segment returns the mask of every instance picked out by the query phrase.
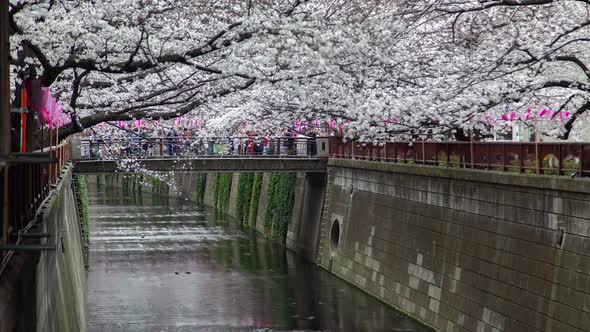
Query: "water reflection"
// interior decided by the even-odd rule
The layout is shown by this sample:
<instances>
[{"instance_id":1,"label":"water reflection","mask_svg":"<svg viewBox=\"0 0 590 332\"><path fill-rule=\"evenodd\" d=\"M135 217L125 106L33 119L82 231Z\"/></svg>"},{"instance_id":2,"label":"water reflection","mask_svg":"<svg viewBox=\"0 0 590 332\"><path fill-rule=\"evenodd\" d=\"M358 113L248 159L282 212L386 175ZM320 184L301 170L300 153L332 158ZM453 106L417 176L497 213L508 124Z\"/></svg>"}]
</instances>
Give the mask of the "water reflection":
<instances>
[{"instance_id":1,"label":"water reflection","mask_svg":"<svg viewBox=\"0 0 590 332\"><path fill-rule=\"evenodd\" d=\"M137 193L90 179L91 226L91 249L89 279L89 331L277 331L310 330L333 331L428 331L375 299L265 239L242 231L224 215L190 202Z\"/></svg>"}]
</instances>

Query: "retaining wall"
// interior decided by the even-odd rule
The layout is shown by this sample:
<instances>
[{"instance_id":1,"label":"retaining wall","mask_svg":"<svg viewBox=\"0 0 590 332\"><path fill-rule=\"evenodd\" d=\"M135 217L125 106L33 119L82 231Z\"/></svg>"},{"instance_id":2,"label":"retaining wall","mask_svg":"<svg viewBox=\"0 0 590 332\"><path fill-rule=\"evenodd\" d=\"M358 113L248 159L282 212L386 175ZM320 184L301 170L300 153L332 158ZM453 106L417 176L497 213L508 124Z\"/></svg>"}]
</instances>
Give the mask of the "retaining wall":
<instances>
[{"instance_id":1,"label":"retaining wall","mask_svg":"<svg viewBox=\"0 0 590 332\"><path fill-rule=\"evenodd\" d=\"M590 180L543 176L535 176L347 160L332 160L329 164L328 188L322 219L318 263L335 274L440 331L531 331L578 332L590 330Z\"/></svg>"},{"instance_id":2,"label":"retaining wall","mask_svg":"<svg viewBox=\"0 0 590 332\"><path fill-rule=\"evenodd\" d=\"M53 246L56 250L31 253L19 252L14 256L10 266L0 278L0 331L46 332L77 331L87 331L86 294L86 272L84 264L80 223L73 190L71 167L62 173L62 178L50 199L45 204L36 226L31 232L49 233L51 237L40 241L45 245Z\"/></svg>"}]
</instances>

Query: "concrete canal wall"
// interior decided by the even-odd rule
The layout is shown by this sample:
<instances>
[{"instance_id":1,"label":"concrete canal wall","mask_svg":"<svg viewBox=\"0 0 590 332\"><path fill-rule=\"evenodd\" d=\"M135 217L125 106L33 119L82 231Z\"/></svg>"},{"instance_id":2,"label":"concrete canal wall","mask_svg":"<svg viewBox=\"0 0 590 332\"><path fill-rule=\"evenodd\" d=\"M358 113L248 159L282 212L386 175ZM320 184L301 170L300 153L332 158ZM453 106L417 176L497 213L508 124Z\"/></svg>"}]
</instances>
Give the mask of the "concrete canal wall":
<instances>
[{"instance_id":1,"label":"concrete canal wall","mask_svg":"<svg viewBox=\"0 0 590 332\"><path fill-rule=\"evenodd\" d=\"M49 233L47 240L41 240L42 244L54 247L53 251L27 252L17 252L7 269L0 278L0 331L46 332L77 331L86 331L87 320L86 303L86 278L80 221L72 184L72 173L70 168L62 173L62 178L51 197L44 206L37 225L31 232Z\"/></svg>"},{"instance_id":2,"label":"concrete canal wall","mask_svg":"<svg viewBox=\"0 0 590 332\"><path fill-rule=\"evenodd\" d=\"M322 217L320 247L317 259L318 264L375 296L440 331L552 331L557 332L590 331L590 182L586 180L427 167L347 160L334 160L329 163L328 189Z\"/></svg>"}]
</instances>

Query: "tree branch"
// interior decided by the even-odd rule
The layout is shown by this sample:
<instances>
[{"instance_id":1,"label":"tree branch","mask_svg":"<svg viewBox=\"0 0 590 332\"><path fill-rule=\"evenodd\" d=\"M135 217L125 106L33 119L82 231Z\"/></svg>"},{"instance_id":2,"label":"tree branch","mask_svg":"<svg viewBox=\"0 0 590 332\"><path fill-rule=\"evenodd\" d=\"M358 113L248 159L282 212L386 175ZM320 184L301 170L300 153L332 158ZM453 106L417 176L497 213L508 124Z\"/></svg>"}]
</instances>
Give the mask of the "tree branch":
<instances>
[{"instance_id":1,"label":"tree branch","mask_svg":"<svg viewBox=\"0 0 590 332\"><path fill-rule=\"evenodd\" d=\"M211 93L201 99L189 103L173 111L159 113L155 112L157 110L142 109L124 113L113 113L101 112L80 119L81 125L86 128L108 121L126 121L143 118L169 120L184 115L197 108L217 98L225 96L234 92L247 89L255 83L256 79L251 79L242 85L234 86ZM80 131L71 123L60 128L59 132L60 140Z\"/></svg>"},{"instance_id":2,"label":"tree branch","mask_svg":"<svg viewBox=\"0 0 590 332\"><path fill-rule=\"evenodd\" d=\"M578 117L587 111L590 110L590 100L583 105L575 112L573 113L571 118L568 120L564 126L565 131L564 132L564 133L559 136L559 138L564 140L568 140L571 134L572 129L574 124Z\"/></svg>"}]
</instances>

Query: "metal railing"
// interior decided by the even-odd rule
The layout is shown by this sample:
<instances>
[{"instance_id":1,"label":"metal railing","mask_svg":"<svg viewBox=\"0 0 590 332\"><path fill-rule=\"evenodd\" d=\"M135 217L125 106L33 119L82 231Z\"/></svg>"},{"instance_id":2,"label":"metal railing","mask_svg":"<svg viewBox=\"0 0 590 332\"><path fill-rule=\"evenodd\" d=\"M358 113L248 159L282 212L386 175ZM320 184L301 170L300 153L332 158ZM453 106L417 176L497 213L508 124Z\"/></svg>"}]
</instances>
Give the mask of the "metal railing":
<instances>
[{"instance_id":1,"label":"metal railing","mask_svg":"<svg viewBox=\"0 0 590 332\"><path fill-rule=\"evenodd\" d=\"M72 140L72 146L78 146L73 159L110 159L159 157L164 158L237 157L268 157L291 158L305 157L344 158L437 166L467 168L519 173L580 176L590 176L590 143L582 142L511 142L507 141L481 142L467 142L449 141L439 142L425 141L403 142L382 142L370 143L344 139L340 137L211 137L203 138L181 137L147 137L137 136L120 139L82 139Z\"/></svg>"},{"instance_id":2,"label":"metal railing","mask_svg":"<svg viewBox=\"0 0 590 332\"><path fill-rule=\"evenodd\" d=\"M2 221L2 243L0 247L0 258L3 258L0 267L0 273L10 257L10 253L14 250L44 250L42 246L33 246L19 245L23 238L39 237L39 234L28 234L29 229L34 225L39 214L39 210L50 195L52 187L58 183L61 171L70 159L70 151L68 143L64 140L61 144L33 152L13 153L4 160L6 165L0 169L2 173L7 172L9 200L7 219Z\"/></svg>"},{"instance_id":3,"label":"metal railing","mask_svg":"<svg viewBox=\"0 0 590 332\"><path fill-rule=\"evenodd\" d=\"M308 137L210 137L204 138L182 137L145 137L137 135L121 139L72 139L72 159L113 159L136 158L148 158L152 157L173 158L210 157L214 156L223 157L271 157L290 158L313 157L318 156L318 141L322 138Z\"/></svg>"},{"instance_id":4,"label":"metal railing","mask_svg":"<svg viewBox=\"0 0 590 332\"><path fill-rule=\"evenodd\" d=\"M329 155L333 158L345 158L424 165L478 169L520 173L577 176L590 176L590 143L566 142L432 142L427 141L366 143L355 141L346 141L341 138L331 138L330 142Z\"/></svg>"}]
</instances>

